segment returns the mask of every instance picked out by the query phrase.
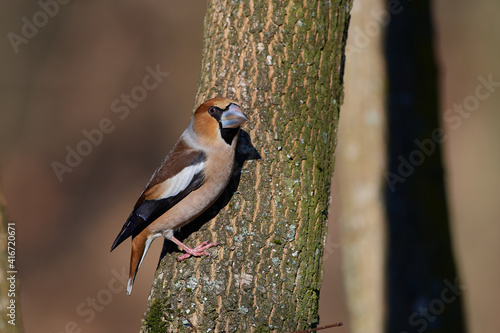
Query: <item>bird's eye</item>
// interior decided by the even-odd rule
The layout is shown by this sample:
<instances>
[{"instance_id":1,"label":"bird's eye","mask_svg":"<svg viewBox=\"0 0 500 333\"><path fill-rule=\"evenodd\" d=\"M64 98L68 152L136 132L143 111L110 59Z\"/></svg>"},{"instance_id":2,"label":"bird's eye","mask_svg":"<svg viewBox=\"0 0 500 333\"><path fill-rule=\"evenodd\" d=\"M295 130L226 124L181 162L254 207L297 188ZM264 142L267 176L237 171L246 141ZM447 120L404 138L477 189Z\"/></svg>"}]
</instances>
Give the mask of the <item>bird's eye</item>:
<instances>
[{"instance_id":1,"label":"bird's eye","mask_svg":"<svg viewBox=\"0 0 500 333\"><path fill-rule=\"evenodd\" d=\"M210 115L214 115L216 111L215 107L211 106L208 111Z\"/></svg>"}]
</instances>

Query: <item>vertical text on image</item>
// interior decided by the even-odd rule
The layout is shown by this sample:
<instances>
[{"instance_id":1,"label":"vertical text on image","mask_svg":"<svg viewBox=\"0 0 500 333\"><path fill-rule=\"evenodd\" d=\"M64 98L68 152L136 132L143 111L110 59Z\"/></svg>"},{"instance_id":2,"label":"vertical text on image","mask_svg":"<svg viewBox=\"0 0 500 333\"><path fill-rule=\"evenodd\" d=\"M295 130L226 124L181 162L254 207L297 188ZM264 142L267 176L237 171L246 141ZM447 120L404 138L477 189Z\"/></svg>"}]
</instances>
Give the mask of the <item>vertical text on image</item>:
<instances>
[{"instance_id":1,"label":"vertical text on image","mask_svg":"<svg viewBox=\"0 0 500 333\"><path fill-rule=\"evenodd\" d=\"M12 223L8 223L7 238L7 256L8 268L7 272L8 290L7 296L8 296L7 312L8 322L11 325L16 325L16 276L17 272L16 267L16 234L15 223L10 222Z\"/></svg>"}]
</instances>

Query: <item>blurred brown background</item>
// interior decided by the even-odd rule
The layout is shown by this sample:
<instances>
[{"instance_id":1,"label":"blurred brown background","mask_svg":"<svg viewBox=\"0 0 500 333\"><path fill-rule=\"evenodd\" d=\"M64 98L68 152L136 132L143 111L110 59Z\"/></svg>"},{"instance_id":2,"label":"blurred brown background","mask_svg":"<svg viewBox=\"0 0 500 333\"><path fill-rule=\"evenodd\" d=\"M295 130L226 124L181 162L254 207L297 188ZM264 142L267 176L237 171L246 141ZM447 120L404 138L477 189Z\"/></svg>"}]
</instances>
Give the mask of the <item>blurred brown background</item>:
<instances>
[{"instance_id":1,"label":"blurred brown background","mask_svg":"<svg viewBox=\"0 0 500 333\"><path fill-rule=\"evenodd\" d=\"M127 297L117 276L128 270L129 248L127 244L109 254L109 248L152 172L186 126L190 118L199 71L205 1L116 1L110 0L74 2L49 8L54 15L46 20L39 13L42 9L37 2L5 0L0 3L0 24L3 40L0 46L1 89L0 108L0 160L1 186L7 199L9 215L17 223L17 257L21 289L22 314L26 332L64 332L65 328L76 324L84 332L138 332L161 246L161 240L154 243L138 275L132 296ZM494 91L457 129L447 128L449 137L445 144L445 152L455 253L460 274L467 287L466 301L467 323L471 332L492 332L500 330L500 324L493 315L500 292L496 282L500 280L500 271L495 260L500 250L500 206L497 199L500 195L500 150L496 147L500 139L499 91ZM436 51L441 74L441 103L443 111L463 102L467 96L474 95L479 76L493 75L494 81L500 82L500 45L498 41L500 3L494 0L466 1L441 0L435 2ZM340 273L336 252L342 245L335 237L336 227L333 220L329 239L333 253L326 262L326 274L321 296L322 324L340 320L349 323L339 277ZM75 150L85 137L82 131L96 129L103 118L109 118L114 127L71 172L62 174L62 183L58 180L52 165L54 161L65 164L67 145ZM122 119L123 113L113 113L112 103L142 84L148 66L170 74ZM31 22L38 18L40 27L15 50L9 39L9 32L22 36L23 17ZM342 136L338 138L342 150ZM348 332L348 324L342 330Z\"/></svg>"}]
</instances>

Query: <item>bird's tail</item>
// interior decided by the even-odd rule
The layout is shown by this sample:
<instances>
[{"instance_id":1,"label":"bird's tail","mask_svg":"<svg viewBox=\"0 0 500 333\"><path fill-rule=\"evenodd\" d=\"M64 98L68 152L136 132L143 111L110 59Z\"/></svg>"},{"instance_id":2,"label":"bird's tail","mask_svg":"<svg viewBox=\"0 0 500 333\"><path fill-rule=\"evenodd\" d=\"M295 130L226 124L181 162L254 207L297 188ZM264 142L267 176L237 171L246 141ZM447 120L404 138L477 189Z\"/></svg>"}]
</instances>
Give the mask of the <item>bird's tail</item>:
<instances>
[{"instance_id":1,"label":"bird's tail","mask_svg":"<svg viewBox=\"0 0 500 333\"><path fill-rule=\"evenodd\" d=\"M153 240L155 237L145 230L132 239L132 243L131 256L129 278L127 288L127 294L129 295L131 294L134 281L140 266Z\"/></svg>"}]
</instances>

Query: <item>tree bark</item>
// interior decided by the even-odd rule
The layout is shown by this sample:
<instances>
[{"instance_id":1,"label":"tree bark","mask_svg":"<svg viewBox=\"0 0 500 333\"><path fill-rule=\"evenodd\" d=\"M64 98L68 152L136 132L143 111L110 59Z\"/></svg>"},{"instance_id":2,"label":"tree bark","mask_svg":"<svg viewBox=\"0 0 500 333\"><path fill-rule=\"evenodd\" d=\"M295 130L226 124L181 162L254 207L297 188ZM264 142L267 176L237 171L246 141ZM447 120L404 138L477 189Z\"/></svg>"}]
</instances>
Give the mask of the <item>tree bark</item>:
<instances>
[{"instance_id":1,"label":"tree bark","mask_svg":"<svg viewBox=\"0 0 500 333\"><path fill-rule=\"evenodd\" d=\"M12 233L12 229L8 229L9 225L5 210L5 202L2 194L0 191L0 332L11 333L19 333L23 332L21 319L20 321L21 312L18 295L19 291L19 284L15 274L9 273L7 272L17 271L16 262L9 262L9 258L15 258L15 253L12 257L12 244L8 237L9 233L8 230ZM8 279L10 277L14 276L14 280ZM11 252L7 251L11 245ZM11 284L14 281L14 285Z\"/></svg>"},{"instance_id":2,"label":"tree bark","mask_svg":"<svg viewBox=\"0 0 500 333\"><path fill-rule=\"evenodd\" d=\"M188 236L187 243L193 246L204 240L218 241L222 245L210 250L210 257L194 258L179 262L170 242L165 242L164 251L153 284L142 328L142 332L209 332L285 332L313 327L318 324L318 300L322 274L322 258L326 229L330 183L333 169L339 106L342 102L343 57L351 1L214 1L209 2L206 16L202 68L195 105L211 97L221 95L237 100L250 118L238 146L235 172L228 188L214 206L180 232L180 237Z\"/></svg>"}]
</instances>

